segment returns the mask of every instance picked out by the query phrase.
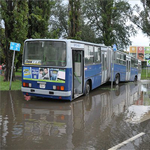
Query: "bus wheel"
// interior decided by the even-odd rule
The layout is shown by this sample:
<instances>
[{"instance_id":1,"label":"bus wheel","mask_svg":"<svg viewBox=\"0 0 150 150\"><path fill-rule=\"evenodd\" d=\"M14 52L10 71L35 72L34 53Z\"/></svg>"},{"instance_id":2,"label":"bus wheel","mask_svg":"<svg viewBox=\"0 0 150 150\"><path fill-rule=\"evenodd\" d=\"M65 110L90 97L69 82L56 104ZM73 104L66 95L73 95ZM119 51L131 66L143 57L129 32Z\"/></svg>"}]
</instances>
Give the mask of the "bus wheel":
<instances>
[{"instance_id":1,"label":"bus wheel","mask_svg":"<svg viewBox=\"0 0 150 150\"><path fill-rule=\"evenodd\" d=\"M114 80L115 85L118 85L120 80L119 74L117 74L115 78L115 82Z\"/></svg>"},{"instance_id":2,"label":"bus wheel","mask_svg":"<svg viewBox=\"0 0 150 150\"><path fill-rule=\"evenodd\" d=\"M89 81L87 81L85 87L85 95L88 95L90 92L90 85Z\"/></svg>"}]
</instances>

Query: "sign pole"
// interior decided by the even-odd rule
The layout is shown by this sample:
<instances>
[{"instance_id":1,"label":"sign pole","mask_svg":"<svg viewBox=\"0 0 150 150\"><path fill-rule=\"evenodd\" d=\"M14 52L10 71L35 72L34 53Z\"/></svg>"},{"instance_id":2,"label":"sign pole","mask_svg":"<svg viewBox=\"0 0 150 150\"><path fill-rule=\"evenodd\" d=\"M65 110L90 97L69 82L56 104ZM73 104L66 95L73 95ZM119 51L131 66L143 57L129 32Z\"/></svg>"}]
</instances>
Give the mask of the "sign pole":
<instances>
[{"instance_id":1,"label":"sign pole","mask_svg":"<svg viewBox=\"0 0 150 150\"><path fill-rule=\"evenodd\" d=\"M13 50L14 51L13 56L12 64L11 69L11 74L10 83L9 90L11 90L12 76L13 76L14 64L15 55L15 51L20 51L21 44L20 43L10 42L10 50Z\"/></svg>"},{"instance_id":2,"label":"sign pole","mask_svg":"<svg viewBox=\"0 0 150 150\"><path fill-rule=\"evenodd\" d=\"M11 74L10 83L9 90L11 90L11 86L13 73L14 65L15 52L15 50L14 50L12 63L11 70Z\"/></svg>"}]
</instances>

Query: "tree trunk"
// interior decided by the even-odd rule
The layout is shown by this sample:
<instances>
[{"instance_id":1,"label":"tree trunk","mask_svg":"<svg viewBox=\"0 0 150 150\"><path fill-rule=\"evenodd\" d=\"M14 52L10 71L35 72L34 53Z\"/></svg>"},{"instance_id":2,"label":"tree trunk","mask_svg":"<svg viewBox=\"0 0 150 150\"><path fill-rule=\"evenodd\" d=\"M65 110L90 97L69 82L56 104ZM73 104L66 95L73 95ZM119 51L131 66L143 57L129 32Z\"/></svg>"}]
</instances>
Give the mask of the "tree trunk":
<instances>
[{"instance_id":1,"label":"tree trunk","mask_svg":"<svg viewBox=\"0 0 150 150\"><path fill-rule=\"evenodd\" d=\"M69 0L69 15L70 25L69 34L69 38L75 38L80 30L79 28L80 26L79 22L81 21L79 21L80 17L80 1L76 0Z\"/></svg>"}]
</instances>

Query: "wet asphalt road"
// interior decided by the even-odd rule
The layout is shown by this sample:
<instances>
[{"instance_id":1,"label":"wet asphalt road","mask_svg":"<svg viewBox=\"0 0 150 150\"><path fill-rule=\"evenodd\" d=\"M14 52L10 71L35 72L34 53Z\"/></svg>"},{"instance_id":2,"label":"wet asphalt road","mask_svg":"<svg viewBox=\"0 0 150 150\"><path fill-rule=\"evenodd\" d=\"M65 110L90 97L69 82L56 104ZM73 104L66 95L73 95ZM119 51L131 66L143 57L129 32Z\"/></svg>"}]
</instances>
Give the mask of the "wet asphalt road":
<instances>
[{"instance_id":1,"label":"wet asphalt road","mask_svg":"<svg viewBox=\"0 0 150 150\"><path fill-rule=\"evenodd\" d=\"M110 90L110 84L104 85L91 92L89 96L83 96L71 102L34 97L30 101L26 101L21 91L12 91L10 92L6 91L0 92L0 150L35 150L39 149L44 150L111 150L119 149L124 150L150 150L150 81L143 81L136 84L132 82L126 83L122 83L118 86Z\"/></svg>"}]
</instances>

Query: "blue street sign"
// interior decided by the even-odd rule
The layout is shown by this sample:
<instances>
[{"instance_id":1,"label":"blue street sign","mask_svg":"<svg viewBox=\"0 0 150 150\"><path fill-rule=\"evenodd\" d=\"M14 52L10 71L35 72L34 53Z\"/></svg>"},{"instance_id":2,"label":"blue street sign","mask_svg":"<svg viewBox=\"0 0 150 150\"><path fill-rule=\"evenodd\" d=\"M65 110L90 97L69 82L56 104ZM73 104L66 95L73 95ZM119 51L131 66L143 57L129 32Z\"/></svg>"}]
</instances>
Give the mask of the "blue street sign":
<instances>
[{"instance_id":1,"label":"blue street sign","mask_svg":"<svg viewBox=\"0 0 150 150\"><path fill-rule=\"evenodd\" d=\"M21 44L20 43L10 42L10 50L19 51L20 51Z\"/></svg>"},{"instance_id":2,"label":"blue street sign","mask_svg":"<svg viewBox=\"0 0 150 150\"><path fill-rule=\"evenodd\" d=\"M113 46L113 50L116 51L117 49L117 47L115 43Z\"/></svg>"}]
</instances>

